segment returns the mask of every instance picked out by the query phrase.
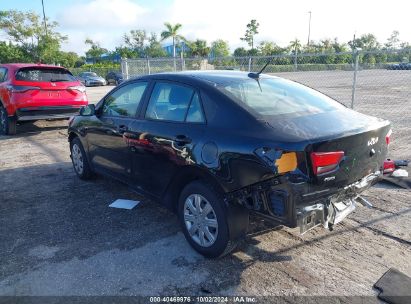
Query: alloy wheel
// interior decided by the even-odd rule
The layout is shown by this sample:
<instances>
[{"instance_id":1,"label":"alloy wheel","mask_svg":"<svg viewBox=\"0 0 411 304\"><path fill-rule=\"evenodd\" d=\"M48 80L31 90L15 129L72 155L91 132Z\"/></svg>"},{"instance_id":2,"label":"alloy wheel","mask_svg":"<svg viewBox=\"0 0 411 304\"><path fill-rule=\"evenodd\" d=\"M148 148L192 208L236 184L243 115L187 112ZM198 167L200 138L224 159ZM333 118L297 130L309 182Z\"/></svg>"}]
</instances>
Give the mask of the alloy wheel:
<instances>
[{"instance_id":1,"label":"alloy wheel","mask_svg":"<svg viewBox=\"0 0 411 304\"><path fill-rule=\"evenodd\" d=\"M184 222L186 226L188 232L193 241L194 241L199 245L203 247L208 247L212 245L216 241L218 234L218 223L217 219L216 214L212 206L202 195L198 194L190 194L186 199L184 203Z\"/></svg>"},{"instance_id":2,"label":"alloy wheel","mask_svg":"<svg viewBox=\"0 0 411 304\"><path fill-rule=\"evenodd\" d=\"M6 132L7 121L7 117L5 109L2 107L0 107L0 134L5 134Z\"/></svg>"},{"instance_id":3,"label":"alloy wheel","mask_svg":"<svg viewBox=\"0 0 411 304\"><path fill-rule=\"evenodd\" d=\"M73 144L72 149L72 159L76 172L81 175L83 173L84 167L83 156L79 146L77 144Z\"/></svg>"}]
</instances>

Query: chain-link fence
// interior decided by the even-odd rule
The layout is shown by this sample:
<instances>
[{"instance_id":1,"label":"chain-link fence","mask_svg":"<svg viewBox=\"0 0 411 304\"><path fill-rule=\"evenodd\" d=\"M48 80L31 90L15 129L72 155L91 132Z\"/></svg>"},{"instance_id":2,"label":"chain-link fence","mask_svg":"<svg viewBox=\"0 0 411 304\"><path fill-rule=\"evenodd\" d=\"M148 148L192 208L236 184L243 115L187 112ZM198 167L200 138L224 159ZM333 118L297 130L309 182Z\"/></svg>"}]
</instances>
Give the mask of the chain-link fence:
<instances>
[{"instance_id":1,"label":"chain-link fence","mask_svg":"<svg viewBox=\"0 0 411 304\"><path fill-rule=\"evenodd\" d=\"M150 59L123 59L121 65L122 71L126 78L136 77L140 75L164 72L190 70L221 70L258 71L268 62L270 62L264 72L298 82L313 88L360 112L390 120L393 124L396 134L402 141L411 142L411 133L407 126L411 126L411 49L405 50L362 51L326 54L294 54L265 57L235 57L213 58L172 58ZM395 154L401 157L409 158L410 154L405 145L394 145Z\"/></svg>"},{"instance_id":2,"label":"chain-link fence","mask_svg":"<svg viewBox=\"0 0 411 304\"><path fill-rule=\"evenodd\" d=\"M140 59L123 59L121 63L121 69L126 78L155 73L189 70L221 70L260 71L267 62L270 62L263 72L276 75L296 81L316 89L336 99L348 106L357 107L378 90L389 91L393 89L404 91L405 96L410 94L411 50L387 51L361 51L340 53L314 54L300 54L280 55L265 57L234 57L212 58L180 58Z\"/></svg>"},{"instance_id":3,"label":"chain-link fence","mask_svg":"<svg viewBox=\"0 0 411 304\"><path fill-rule=\"evenodd\" d=\"M94 72L100 76L105 78L108 73L108 72L112 71L117 72L122 72L122 70L120 66L118 68L108 67L87 67L71 68L69 69L73 75L77 76L81 73L84 72Z\"/></svg>"}]
</instances>

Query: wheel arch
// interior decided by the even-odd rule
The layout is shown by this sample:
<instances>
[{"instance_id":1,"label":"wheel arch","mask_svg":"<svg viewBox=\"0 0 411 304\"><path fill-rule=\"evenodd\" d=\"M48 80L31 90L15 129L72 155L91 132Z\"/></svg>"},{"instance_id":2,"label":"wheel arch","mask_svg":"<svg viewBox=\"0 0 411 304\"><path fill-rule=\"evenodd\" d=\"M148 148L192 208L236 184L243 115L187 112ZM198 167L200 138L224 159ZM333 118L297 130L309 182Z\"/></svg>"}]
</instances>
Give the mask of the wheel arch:
<instances>
[{"instance_id":1,"label":"wheel arch","mask_svg":"<svg viewBox=\"0 0 411 304\"><path fill-rule=\"evenodd\" d=\"M80 136L77 134L77 133L73 131L69 131L68 141L71 143L71 141L75 138Z\"/></svg>"},{"instance_id":2,"label":"wheel arch","mask_svg":"<svg viewBox=\"0 0 411 304\"><path fill-rule=\"evenodd\" d=\"M211 175L208 171L200 167L196 166L186 166L178 169L178 173L173 177L171 181L168 185L162 196L161 200L164 205L171 210L176 211L178 204L179 197L181 193L185 186L194 181L203 181L207 184L211 185L215 190L221 193L225 193L224 189L221 184L217 181L215 177Z\"/></svg>"}]
</instances>

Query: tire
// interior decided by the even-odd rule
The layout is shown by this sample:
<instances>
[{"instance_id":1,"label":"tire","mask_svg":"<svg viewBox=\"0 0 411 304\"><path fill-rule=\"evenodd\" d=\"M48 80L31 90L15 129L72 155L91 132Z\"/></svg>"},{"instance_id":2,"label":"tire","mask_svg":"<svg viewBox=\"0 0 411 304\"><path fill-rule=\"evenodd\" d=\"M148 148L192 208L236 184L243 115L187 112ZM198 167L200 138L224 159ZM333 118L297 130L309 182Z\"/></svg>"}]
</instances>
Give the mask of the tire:
<instances>
[{"instance_id":1,"label":"tire","mask_svg":"<svg viewBox=\"0 0 411 304\"><path fill-rule=\"evenodd\" d=\"M214 190L212 186L200 181L194 181L186 186L180 194L178 209L179 220L185 237L191 246L198 252L204 256L210 258L214 258L223 256L231 252L237 246L237 241L230 238L228 219L228 213L227 208L222 198L221 194ZM195 211L199 209L201 212ZM207 214L200 213L207 212Z\"/></svg>"},{"instance_id":2,"label":"tire","mask_svg":"<svg viewBox=\"0 0 411 304\"><path fill-rule=\"evenodd\" d=\"M8 117L8 114L6 109L0 104L0 135L15 135L17 130L17 122L15 118L16 117Z\"/></svg>"},{"instance_id":3,"label":"tire","mask_svg":"<svg viewBox=\"0 0 411 304\"><path fill-rule=\"evenodd\" d=\"M93 178L94 174L88 162L87 156L80 140L77 136L70 143L71 158L74 170L78 177L83 180L88 180Z\"/></svg>"}]
</instances>

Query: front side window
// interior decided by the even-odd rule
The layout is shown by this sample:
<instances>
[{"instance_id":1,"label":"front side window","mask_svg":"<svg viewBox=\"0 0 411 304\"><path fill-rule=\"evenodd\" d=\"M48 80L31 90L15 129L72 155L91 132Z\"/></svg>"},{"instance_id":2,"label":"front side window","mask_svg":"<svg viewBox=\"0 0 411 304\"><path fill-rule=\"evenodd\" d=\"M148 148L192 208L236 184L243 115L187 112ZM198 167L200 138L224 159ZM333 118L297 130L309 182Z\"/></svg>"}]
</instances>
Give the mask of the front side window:
<instances>
[{"instance_id":1,"label":"front side window","mask_svg":"<svg viewBox=\"0 0 411 304\"><path fill-rule=\"evenodd\" d=\"M263 116L283 115L287 114L298 115L305 115L321 113L341 109L345 107L341 104L325 95L318 92L312 89L294 82L278 78L262 78L257 81L253 79L241 79L228 82L220 87L224 93L235 100L242 106L249 110L254 111Z\"/></svg>"},{"instance_id":2,"label":"front side window","mask_svg":"<svg viewBox=\"0 0 411 304\"><path fill-rule=\"evenodd\" d=\"M142 99L145 90L147 86L147 82L139 82L137 83L131 83L124 86L115 91L104 100L102 115L105 116L115 116L134 117L136 114L139 105Z\"/></svg>"},{"instance_id":3,"label":"front side window","mask_svg":"<svg viewBox=\"0 0 411 304\"><path fill-rule=\"evenodd\" d=\"M54 68L32 67L27 68L22 68L18 70L16 74L15 79L19 81L26 81L47 82L67 82L76 81L76 78L68 71L64 69L58 68Z\"/></svg>"},{"instance_id":4,"label":"front side window","mask_svg":"<svg viewBox=\"0 0 411 304\"><path fill-rule=\"evenodd\" d=\"M164 83L158 82L155 86L150 98L145 117L150 119L181 122L198 122L200 123L205 121L200 101L198 94L191 88L185 86L169 83Z\"/></svg>"}]
</instances>

